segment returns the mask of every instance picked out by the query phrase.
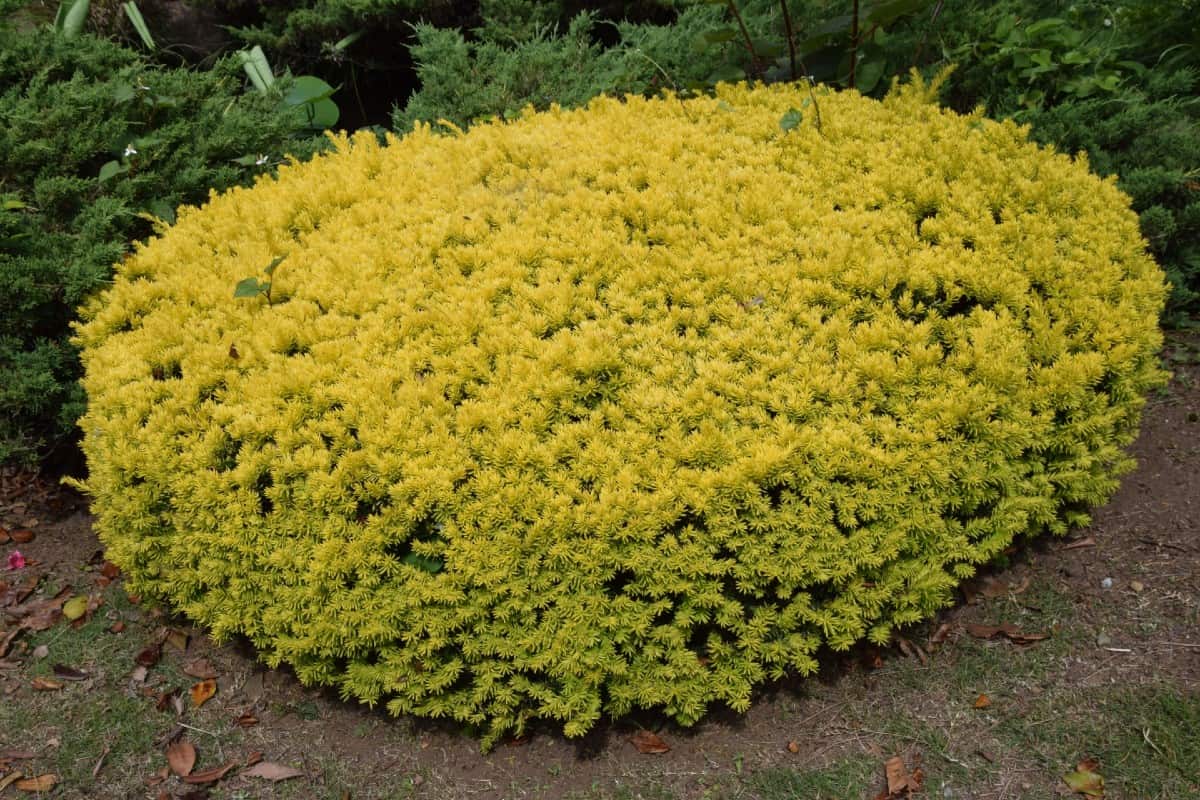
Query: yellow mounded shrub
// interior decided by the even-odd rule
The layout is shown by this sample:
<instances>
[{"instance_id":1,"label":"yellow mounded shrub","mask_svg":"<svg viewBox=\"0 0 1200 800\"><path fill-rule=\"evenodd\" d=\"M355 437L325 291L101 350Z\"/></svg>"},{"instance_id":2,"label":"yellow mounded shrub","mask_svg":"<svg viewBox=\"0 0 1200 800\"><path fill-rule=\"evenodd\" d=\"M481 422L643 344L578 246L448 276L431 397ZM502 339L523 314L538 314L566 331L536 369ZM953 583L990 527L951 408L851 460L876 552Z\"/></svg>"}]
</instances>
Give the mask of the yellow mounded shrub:
<instances>
[{"instance_id":1,"label":"yellow mounded shrub","mask_svg":"<svg viewBox=\"0 0 1200 800\"><path fill-rule=\"evenodd\" d=\"M842 648L924 618L949 601L954 586L1024 533L1063 532L1114 491L1147 389L1159 384L1157 319L1166 293L1123 195L1076 160L1032 146L1020 127L939 110L919 84L879 101L818 90L820 124L803 88L721 87L714 99L596 100L587 110L544 112L446 137L424 129L381 147L370 135L338 140L339 151L179 214L179 222L120 266L116 284L88 307L80 330L90 407L83 424L98 531L134 591L159 596L219 636L246 635L272 664L291 663L300 677L394 712L464 720L495 738L544 717L578 736L604 715L656 707L687 725L715 702L745 710L757 683L815 669L818 647ZM280 258L268 296L234 298L234 287Z\"/></svg>"}]
</instances>

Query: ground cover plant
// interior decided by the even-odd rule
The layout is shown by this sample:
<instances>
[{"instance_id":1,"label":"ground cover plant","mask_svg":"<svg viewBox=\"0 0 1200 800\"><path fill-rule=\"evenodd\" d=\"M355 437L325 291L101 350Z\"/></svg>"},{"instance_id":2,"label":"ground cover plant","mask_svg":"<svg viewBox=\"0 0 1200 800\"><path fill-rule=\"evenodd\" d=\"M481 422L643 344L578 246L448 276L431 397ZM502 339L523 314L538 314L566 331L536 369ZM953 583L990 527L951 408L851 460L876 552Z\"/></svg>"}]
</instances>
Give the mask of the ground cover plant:
<instances>
[{"instance_id":1,"label":"ground cover plant","mask_svg":"<svg viewBox=\"0 0 1200 800\"><path fill-rule=\"evenodd\" d=\"M545 718L580 736L602 716L655 708L688 725L718 702L741 711L764 680L814 671L818 648L887 641L896 627L925 618L949 601L953 587L1026 533L1063 533L1114 491L1147 389L1157 386L1163 275L1145 254L1125 197L1073 159L1034 146L1018 126L940 110L920 80L882 101L801 86L721 87L714 98L611 101L440 135L425 126L383 148L374 135L338 139L339 152L181 213L177 225L120 265L114 287L89 303L80 332L90 404L82 423L97 530L134 592L163 599L221 637L245 634L271 664L289 663L301 679L399 713L454 719L480 728L487 744Z\"/></svg>"}]
</instances>

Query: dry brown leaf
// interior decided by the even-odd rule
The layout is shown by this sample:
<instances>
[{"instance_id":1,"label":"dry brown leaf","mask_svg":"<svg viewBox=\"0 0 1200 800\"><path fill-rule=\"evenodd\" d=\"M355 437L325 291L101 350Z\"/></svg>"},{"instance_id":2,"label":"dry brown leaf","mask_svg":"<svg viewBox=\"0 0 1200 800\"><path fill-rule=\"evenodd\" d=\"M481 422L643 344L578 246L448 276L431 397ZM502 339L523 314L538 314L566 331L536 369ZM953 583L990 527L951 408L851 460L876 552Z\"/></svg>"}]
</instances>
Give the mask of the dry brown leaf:
<instances>
[{"instance_id":1,"label":"dry brown leaf","mask_svg":"<svg viewBox=\"0 0 1200 800\"><path fill-rule=\"evenodd\" d=\"M263 760L264 754L260 751L254 750L246 758L244 764L245 767L251 767Z\"/></svg>"},{"instance_id":2,"label":"dry brown leaf","mask_svg":"<svg viewBox=\"0 0 1200 800\"><path fill-rule=\"evenodd\" d=\"M640 730L632 736L631 740L639 753L646 754L662 754L670 751L670 746L660 737L656 734L652 732L644 730Z\"/></svg>"},{"instance_id":3,"label":"dry brown leaf","mask_svg":"<svg viewBox=\"0 0 1200 800\"><path fill-rule=\"evenodd\" d=\"M230 761L222 765L203 770L199 772L195 772L183 778L184 783L196 785L217 782L238 765L236 761Z\"/></svg>"},{"instance_id":4,"label":"dry brown leaf","mask_svg":"<svg viewBox=\"0 0 1200 800\"><path fill-rule=\"evenodd\" d=\"M901 758L897 756L889 759L885 763L885 773L887 781L887 790L889 795L897 795L901 792L906 790L908 786L908 772Z\"/></svg>"},{"instance_id":5,"label":"dry brown leaf","mask_svg":"<svg viewBox=\"0 0 1200 800\"><path fill-rule=\"evenodd\" d=\"M241 714L236 721L236 724L241 727L249 727L258 724L259 721L253 713L248 711Z\"/></svg>"},{"instance_id":6,"label":"dry brown leaf","mask_svg":"<svg viewBox=\"0 0 1200 800\"><path fill-rule=\"evenodd\" d=\"M208 660L203 658L198 658L186 663L183 668L183 672L192 677L203 680L215 679L218 676L216 670Z\"/></svg>"},{"instance_id":7,"label":"dry brown leaf","mask_svg":"<svg viewBox=\"0 0 1200 800\"><path fill-rule=\"evenodd\" d=\"M787 749L790 753L794 754L798 754L800 750L800 747L797 741L792 740L787 743Z\"/></svg>"},{"instance_id":8,"label":"dry brown leaf","mask_svg":"<svg viewBox=\"0 0 1200 800\"><path fill-rule=\"evenodd\" d=\"M30 760L36 758L37 754L33 751L27 750L5 750L0 752L0 760Z\"/></svg>"},{"instance_id":9,"label":"dry brown leaf","mask_svg":"<svg viewBox=\"0 0 1200 800\"><path fill-rule=\"evenodd\" d=\"M199 682L192 686L190 690L190 694L193 706L199 708L216 694L217 690L217 684L215 680L207 679Z\"/></svg>"},{"instance_id":10,"label":"dry brown leaf","mask_svg":"<svg viewBox=\"0 0 1200 800\"><path fill-rule=\"evenodd\" d=\"M7 529L1 526L0 527L0 544L5 544L9 542L11 538L9 533Z\"/></svg>"},{"instance_id":11,"label":"dry brown leaf","mask_svg":"<svg viewBox=\"0 0 1200 800\"><path fill-rule=\"evenodd\" d=\"M26 792L49 792L58 782L58 777L53 774L43 774L35 777L18 780L15 785L18 790Z\"/></svg>"},{"instance_id":12,"label":"dry brown leaf","mask_svg":"<svg viewBox=\"0 0 1200 800\"><path fill-rule=\"evenodd\" d=\"M36 537L32 530L24 529L17 529L9 532L9 535L13 542L19 544L25 544L31 542Z\"/></svg>"},{"instance_id":13,"label":"dry brown leaf","mask_svg":"<svg viewBox=\"0 0 1200 800\"><path fill-rule=\"evenodd\" d=\"M105 560L101 568L100 572L102 576L110 580L115 579L120 573L120 568L118 567L110 561Z\"/></svg>"},{"instance_id":14,"label":"dry brown leaf","mask_svg":"<svg viewBox=\"0 0 1200 800\"><path fill-rule=\"evenodd\" d=\"M135 658L137 664L147 668L155 666L161 658L161 644L155 643L145 647L139 652Z\"/></svg>"},{"instance_id":15,"label":"dry brown leaf","mask_svg":"<svg viewBox=\"0 0 1200 800\"><path fill-rule=\"evenodd\" d=\"M244 776L262 778L274 782L287 780L303 776L305 772L278 763L263 761L242 771L239 775Z\"/></svg>"},{"instance_id":16,"label":"dry brown leaf","mask_svg":"<svg viewBox=\"0 0 1200 800\"><path fill-rule=\"evenodd\" d=\"M66 665L56 663L52 666L52 670L55 675L68 681L81 681L86 680L89 676L87 673Z\"/></svg>"},{"instance_id":17,"label":"dry brown leaf","mask_svg":"<svg viewBox=\"0 0 1200 800\"><path fill-rule=\"evenodd\" d=\"M31 686L35 691L57 691L62 689L64 684L61 682L42 677L38 677L33 679Z\"/></svg>"},{"instance_id":18,"label":"dry brown leaf","mask_svg":"<svg viewBox=\"0 0 1200 800\"><path fill-rule=\"evenodd\" d=\"M1030 633L1021 631L1015 626L1009 623L1003 623L997 626L974 624L969 624L964 627L969 634L977 638L988 639L1003 636L1016 644L1027 644L1049 638L1051 634L1041 633Z\"/></svg>"},{"instance_id":19,"label":"dry brown leaf","mask_svg":"<svg viewBox=\"0 0 1200 800\"><path fill-rule=\"evenodd\" d=\"M974 709L985 709L991 706L992 702L986 694L979 694L974 703Z\"/></svg>"},{"instance_id":20,"label":"dry brown leaf","mask_svg":"<svg viewBox=\"0 0 1200 800\"><path fill-rule=\"evenodd\" d=\"M188 634L177 629L169 629L165 637L165 642L175 649L181 652L185 652L188 644L189 638Z\"/></svg>"},{"instance_id":21,"label":"dry brown leaf","mask_svg":"<svg viewBox=\"0 0 1200 800\"><path fill-rule=\"evenodd\" d=\"M7 607L13 606L24 602L28 597L35 590L41 579L41 576L36 574L30 574L23 583L10 586L5 590L3 597L0 601L0 605Z\"/></svg>"},{"instance_id":22,"label":"dry brown leaf","mask_svg":"<svg viewBox=\"0 0 1200 800\"><path fill-rule=\"evenodd\" d=\"M23 773L19 771L14 771L9 773L0 779L0 795L2 795L9 785L10 785L23 777Z\"/></svg>"},{"instance_id":23,"label":"dry brown leaf","mask_svg":"<svg viewBox=\"0 0 1200 800\"><path fill-rule=\"evenodd\" d=\"M70 596L72 591L69 586L58 593L55 597L44 601L29 603L10 612L15 616L21 617L20 627L36 632L46 630L54 626L62 617L61 608Z\"/></svg>"},{"instance_id":24,"label":"dry brown leaf","mask_svg":"<svg viewBox=\"0 0 1200 800\"><path fill-rule=\"evenodd\" d=\"M7 653L13 641L21 634L23 629L19 627L7 632L7 634L0 638L0 658L3 658Z\"/></svg>"},{"instance_id":25,"label":"dry brown leaf","mask_svg":"<svg viewBox=\"0 0 1200 800\"><path fill-rule=\"evenodd\" d=\"M186 777L192 773L197 757L195 747L189 742L185 740L180 740L169 745L166 752L168 764L172 772L181 777Z\"/></svg>"},{"instance_id":26,"label":"dry brown leaf","mask_svg":"<svg viewBox=\"0 0 1200 800\"><path fill-rule=\"evenodd\" d=\"M1083 538L1070 541L1061 548L1063 551L1096 546L1094 537L1089 536Z\"/></svg>"},{"instance_id":27,"label":"dry brown leaf","mask_svg":"<svg viewBox=\"0 0 1200 800\"><path fill-rule=\"evenodd\" d=\"M124 631L126 627L125 622L119 620L114 623L108 628L108 632L114 634L118 634Z\"/></svg>"}]
</instances>

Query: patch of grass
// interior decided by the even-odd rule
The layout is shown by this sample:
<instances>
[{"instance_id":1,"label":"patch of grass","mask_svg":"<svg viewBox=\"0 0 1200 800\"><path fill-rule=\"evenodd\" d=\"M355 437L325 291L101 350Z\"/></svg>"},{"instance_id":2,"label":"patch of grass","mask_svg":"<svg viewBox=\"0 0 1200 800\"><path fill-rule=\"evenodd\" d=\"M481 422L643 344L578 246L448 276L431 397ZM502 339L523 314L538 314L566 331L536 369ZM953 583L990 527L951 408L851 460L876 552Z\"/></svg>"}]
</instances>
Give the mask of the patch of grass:
<instances>
[{"instance_id":1,"label":"patch of grass","mask_svg":"<svg viewBox=\"0 0 1200 800\"><path fill-rule=\"evenodd\" d=\"M759 771L750 776L747 783L754 797L764 800L795 800L800 797L809 800L862 800L876 784L880 782L880 769L876 759L861 758L842 760L822 769L802 770L787 768L773 768Z\"/></svg>"},{"instance_id":2,"label":"patch of grass","mask_svg":"<svg viewBox=\"0 0 1200 800\"><path fill-rule=\"evenodd\" d=\"M621 786L611 790L607 790L599 786L597 781L593 786L591 790L582 792L573 792L565 796L565 800L677 800L677 796L662 786L649 784L637 787Z\"/></svg>"},{"instance_id":3,"label":"patch of grass","mask_svg":"<svg viewBox=\"0 0 1200 800\"><path fill-rule=\"evenodd\" d=\"M1097 695L1079 691L1055 699L1052 712L1044 724L1030 725L1028 719L1009 719L998 730L1018 747L1030 747L1056 760L1048 766L1065 773L1084 757L1097 758L1112 795L1130 800L1172 800L1200 795L1200 694L1184 692L1165 684L1130 688L1114 688Z\"/></svg>"},{"instance_id":4,"label":"patch of grass","mask_svg":"<svg viewBox=\"0 0 1200 800\"><path fill-rule=\"evenodd\" d=\"M59 692L49 692L19 701L0 704L0 730L20 734L3 737L14 746L39 752L39 757L30 762L26 771L30 774L49 772L58 775L62 784L82 796L119 796L109 792L116 786L135 786L155 767L149 762L158 754L153 742L161 730L143 699L124 696L114 691L69 683ZM94 779L92 771L103 753L106 765Z\"/></svg>"}]
</instances>

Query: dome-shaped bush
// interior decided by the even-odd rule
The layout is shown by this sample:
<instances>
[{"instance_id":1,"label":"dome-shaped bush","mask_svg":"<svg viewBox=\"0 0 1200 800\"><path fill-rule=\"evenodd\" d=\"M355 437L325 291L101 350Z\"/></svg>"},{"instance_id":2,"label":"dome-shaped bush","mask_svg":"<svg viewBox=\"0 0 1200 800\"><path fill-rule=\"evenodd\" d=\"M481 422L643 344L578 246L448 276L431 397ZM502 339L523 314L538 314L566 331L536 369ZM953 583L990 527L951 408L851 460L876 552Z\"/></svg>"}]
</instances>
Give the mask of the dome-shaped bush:
<instances>
[{"instance_id":1,"label":"dome-shaped bush","mask_svg":"<svg viewBox=\"0 0 1200 800\"><path fill-rule=\"evenodd\" d=\"M1064 531L1114 491L1147 389L1156 385L1163 276L1146 255L1126 198L1080 163L1029 144L1021 128L939 110L919 84L879 101L818 90L819 110L797 86L722 87L714 98L597 100L586 110L544 112L443 137L425 128L383 147L371 135L339 140L339 152L210 200L122 264L114 287L90 305L80 332L91 408L82 422L98 531L134 591L161 597L220 637L244 633L272 664L291 663L300 677L397 712L462 720L498 736L545 717L580 735L602 715L653 707L690 724L715 700L744 710L757 683L815 669L815 650L886 637L947 603L954 585L1026 532ZM271 285L253 298L233 295L248 277Z\"/></svg>"}]
</instances>

